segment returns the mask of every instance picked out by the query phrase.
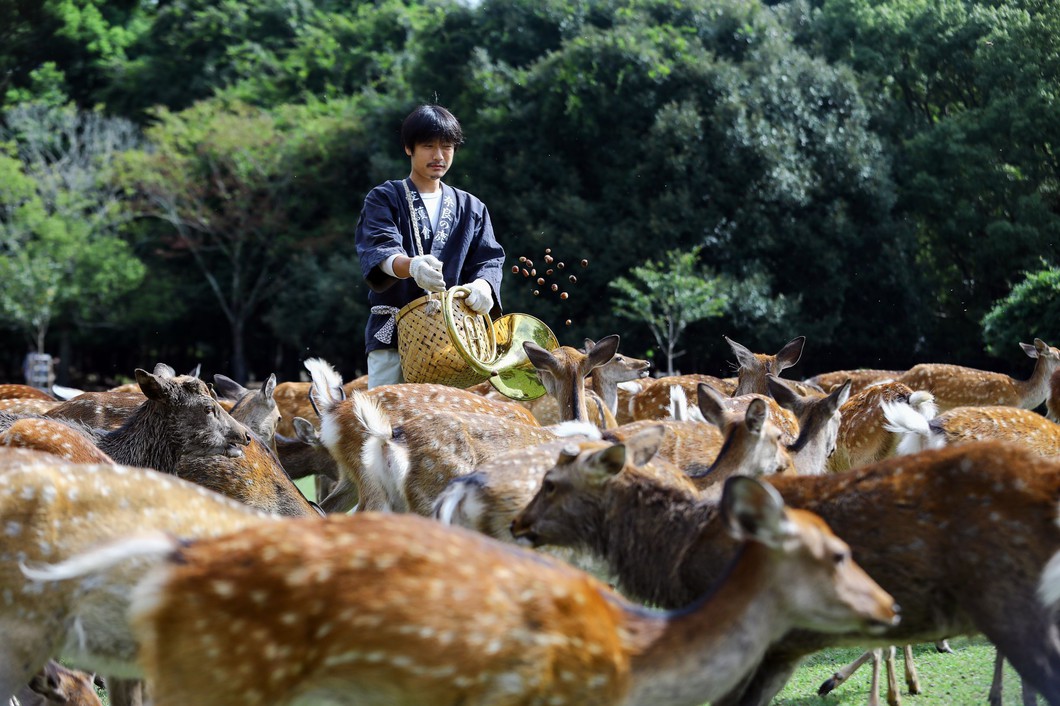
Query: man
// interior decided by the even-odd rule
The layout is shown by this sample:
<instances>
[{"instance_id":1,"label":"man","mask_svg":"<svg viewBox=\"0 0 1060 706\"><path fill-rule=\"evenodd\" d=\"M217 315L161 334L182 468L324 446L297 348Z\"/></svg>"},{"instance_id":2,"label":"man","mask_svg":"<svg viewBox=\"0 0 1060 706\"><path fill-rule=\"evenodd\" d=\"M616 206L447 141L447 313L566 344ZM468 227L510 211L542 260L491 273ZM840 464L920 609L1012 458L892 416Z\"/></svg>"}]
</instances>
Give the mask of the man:
<instances>
[{"instance_id":1,"label":"man","mask_svg":"<svg viewBox=\"0 0 1060 706\"><path fill-rule=\"evenodd\" d=\"M477 197L442 183L442 179L451 167L457 149L464 139L459 122L447 109L436 105L421 105L402 123L401 138L410 162L410 175L405 180L390 180L374 188L366 197L356 230L356 244L362 272L369 287L371 312L366 329L369 387L403 382L398 352L395 316L400 308L429 292L442 292L449 286L464 285L471 289L465 303L478 314L500 315L500 289L504 252L495 237L487 209Z\"/></svg>"}]
</instances>

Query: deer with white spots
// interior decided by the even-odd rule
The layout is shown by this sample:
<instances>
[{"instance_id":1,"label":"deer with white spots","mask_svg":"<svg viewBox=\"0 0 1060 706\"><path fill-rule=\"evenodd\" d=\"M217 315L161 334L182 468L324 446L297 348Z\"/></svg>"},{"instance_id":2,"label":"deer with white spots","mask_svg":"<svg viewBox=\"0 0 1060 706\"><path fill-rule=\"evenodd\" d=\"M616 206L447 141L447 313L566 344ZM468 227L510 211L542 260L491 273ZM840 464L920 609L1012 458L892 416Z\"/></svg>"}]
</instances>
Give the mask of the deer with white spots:
<instances>
[{"instance_id":1,"label":"deer with white spots","mask_svg":"<svg viewBox=\"0 0 1060 706\"><path fill-rule=\"evenodd\" d=\"M918 364L899 376L897 380L916 390L925 390L933 393L939 412L962 406L992 406L1001 405L1033 409L1045 402L1049 392L1051 375L1060 368L1060 350L1036 338L1033 344L1020 343L1021 348L1030 357L1035 359L1035 365L1029 378L1022 380L1004 374L956 365L942 364Z\"/></svg>"},{"instance_id":2,"label":"deer with white spots","mask_svg":"<svg viewBox=\"0 0 1060 706\"><path fill-rule=\"evenodd\" d=\"M524 342L523 348L548 396L558 405L558 422L574 421L595 423L601 429L617 426L612 409L601 399L595 395L587 395L585 384L587 376L607 365L617 354L620 338L617 334L612 334L589 346L591 341L586 341L587 349L584 353L570 346L561 346L551 352L531 341ZM594 415L590 416L587 402L590 397L594 403ZM614 400L617 407L617 386Z\"/></svg>"},{"instance_id":3,"label":"deer with white spots","mask_svg":"<svg viewBox=\"0 0 1060 706\"><path fill-rule=\"evenodd\" d=\"M864 369L854 369L850 370L841 370L818 374L803 381L806 385L819 389L827 393L849 380L851 384L850 394L854 395L869 387L894 380L904 372L899 370Z\"/></svg>"},{"instance_id":4,"label":"deer with white spots","mask_svg":"<svg viewBox=\"0 0 1060 706\"><path fill-rule=\"evenodd\" d=\"M374 510L388 507L388 486L381 485L378 478L366 475L362 460L362 448L369 435L363 422L354 410L352 398L347 399L340 374L321 358L311 358L304 362L313 379L310 396L321 420L319 439L334 459L339 471L339 481L333 492L319 504L327 512L347 512L356 505L359 510ZM536 420L528 410L513 403L496 401L459 389L442 385L405 383L377 387L360 394L385 411L389 424L397 426L422 413L448 410L462 414L481 414L537 426Z\"/></svg>"},{"instance_id":5,"label":"deer with white spots","mask_svg":"<svg viewBox=\"0 0 1060 706\"><path fill-rule=\"evenodd\" d=\"M934 416L927 416L906 403L896 402L883 405L887 429L901 436L897 453L905 454L973 441L996 440L1017 442L1040 456L1060 456L1060 425L1031 410L1008 406L956 407Z\"/></svg>"},{"instance_id":6,"label":"deer with white spots","mask_svg":"<svg viewBox=\"0 0 1060 706\"><path fill-rule=\"evenodd\" d=\"M19 463L0 471L0 636L0 704L13 695L54 655L77 667L110 677L137 678L141 676L136 660L138 645L125 618L132 586L138 582L150 561L130 562L93 577L71 582L41 582L26 576L20 566L63 561L118 538L152 529L180 538L202 538L267 522L275 532L277 519L195 485L149 470L122 466L55 463Z\"/></svg>"},{"instance_id":7,"label":"deer with white spots","mask_svg":"<svg viewBox=\"0 0 1060 706\"><path fill-rule=\"evenodd\" d=\"M8 383L9 384L0 384L0 400L11 399L37 399L51 401L56 401L55 397L44 391L28 385Z\"/></svg>"},{"instance_id":8,"label":"deer with white spots","mask_svg":"<svg viewBox=\"0 0 1060 706\"><path fill-rule=\"evenodd\" d=\"M19 417L0 412L0 445L33 450L54 455L66 461L74 463L110 463L114 462L92 440L85 432L59 420L36 417Z\"/></svg>"},{"instance_id":9,"label":"deer with white spots","mask_svg":"<svg viewBox=\"0 0 1060 706\"><path fill-rule=\"evenodd\" d=\"M1060 647L1055 619L1060 593L1060 460L1041 458L1015 444L976 442L886 461L839 474L768 478L788 504L816 512L850 543L855 558L903 607L902 624L877 636L855 631L840 636L805 630L793 631L769 649L755 673L720 702L728 704L767 704L806 655L831 646L928 642L960 634L982 632L1008 657L1018 672L1052 704L1060 704ZM563 457L545 476L538 494L513 524L513 533L536 544L587 547L606 560L628 595L666 607L680 606L722 577L735 548L725 536L716 505L659 476L623 462L625 454L600 442L581 442L579 454Z\"/></svg>"},{"instance_id":10,"label":"deer with white spots","mask_svg":"<svg viewBox=\"0 0 1060 706\"><path fill-rule=\"evenodd\" d=\"M370 513L330 517L283 536L257 527L218 538L182 544L165 537L128 541L80 559L71 573L55 566L55 575L77 574L139 556L168 556L168 561L136 587L131 615L143 645L141 657L157 706L253 706L322 702L376 706L563 704L583 706L698 706L730 690L776 638L795 627L832 631L881 629L897 621L894 603L848 556L848 547L812 514L785 508L775 491L749 478L730 479L721 506L729 532L742 545L724 582L688 609L668 614L630 604L594 578L564 564L491 539L414 516Z\"/></svg>"},{"instance_id":11,"label":"deer with white spots","mask_svg":"<svg viewBox=\"0 0 1060 706\"><path fill-rule=\"evenodd\" d=\"M696 398L698 385L706 384L724 396L731 397L736 387L736 378L718 378L714 376L701 374L689 374L685 375L662 377L650 381L629 400L631 421L642 421L680 419L674 414L671 403L675 396L675 387L683 392L685 401Z\"/></svg>"}]
</instances>

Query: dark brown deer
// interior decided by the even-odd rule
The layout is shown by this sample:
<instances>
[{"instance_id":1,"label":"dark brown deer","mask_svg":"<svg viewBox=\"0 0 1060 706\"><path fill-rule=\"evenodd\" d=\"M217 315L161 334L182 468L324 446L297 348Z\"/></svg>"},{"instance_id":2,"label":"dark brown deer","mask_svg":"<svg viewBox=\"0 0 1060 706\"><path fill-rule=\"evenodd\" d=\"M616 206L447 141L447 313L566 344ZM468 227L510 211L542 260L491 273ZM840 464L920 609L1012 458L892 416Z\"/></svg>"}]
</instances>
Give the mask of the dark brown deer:
<instances>
[{"instance_id":1,"label":"dark brown deer","mask_svg":"<svg viewBox=\"0 0 1060 706\"><path fill-rule=\"evenodd\" d=\"M859 561L905 608L902 624L880 637L854 633L841 637L797 630L772 647L753 676L719 703L765 704L779 691L805 655L833 645L898 644L932 641L962 633L983 632L1008 657L1018 672L1052 704L1060 704L1060 647L1053 610L1060 591L1060 523L1060 461L1040 458L1019 446L993 442L979 442L889 460L840 474L805 477L774 477L769 480L791 504L813 510L843 532ZM617 461L625 457L601 442L582 442L580 454L566 457L546 474L540 491L513 525L514 533L535 543L590 547L604 557L632 596L664 606L682 605L719 578L734 549L725 537L716 506L677 486ZM1051 590L1044 604L1038 597L1039 583Z\"/></svg>"},{"instance_id":2,"label":"dark brown deer","mask_svg":"<svg viewBox=\"0 0 1060 706\"><path fill-rule=\"evenodd\" d=\"M103 706L96 690L94 676L80 671L69 669L50 659L43 669L24 687L16 695L10 702L10 706Z\"/></svg>"}]
</instances>

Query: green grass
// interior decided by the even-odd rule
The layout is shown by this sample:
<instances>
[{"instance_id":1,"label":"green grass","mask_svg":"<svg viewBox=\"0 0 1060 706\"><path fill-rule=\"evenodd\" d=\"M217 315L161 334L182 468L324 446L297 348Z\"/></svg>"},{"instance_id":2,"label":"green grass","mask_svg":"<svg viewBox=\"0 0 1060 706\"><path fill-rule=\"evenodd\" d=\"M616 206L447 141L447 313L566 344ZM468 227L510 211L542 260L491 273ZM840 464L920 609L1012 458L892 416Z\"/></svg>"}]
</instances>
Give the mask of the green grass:
<instances>
[{"instance_id":1,"label":"green grass","mask_svg":"<svg viewBox=\"0 0 1060 706\"><path fill-rule=\"evenodd\" d=\"M904 678L904 664L899 650L896 670L903 704L914 706L962 706L966 704L986 704L993 673L995 653L994 646L982 637L950 639L953 654L939 654L932 643L914 646L914 659L919 676L922 693L916 696L907 695ZM871 665L865 665L851 679L827 696L816 696L818 687L838 669L857 658L863 651L855 648L825 650L808 658L773 703L777 706L841 706L846 704L863 706L867 703L871 674ZM1022 703L1019 679L1012 667L1006 664L1003 691L1004 705L1017 706ZM886 704L886 675L881 668L880 704Z\"/></svg>"}]
</instances>

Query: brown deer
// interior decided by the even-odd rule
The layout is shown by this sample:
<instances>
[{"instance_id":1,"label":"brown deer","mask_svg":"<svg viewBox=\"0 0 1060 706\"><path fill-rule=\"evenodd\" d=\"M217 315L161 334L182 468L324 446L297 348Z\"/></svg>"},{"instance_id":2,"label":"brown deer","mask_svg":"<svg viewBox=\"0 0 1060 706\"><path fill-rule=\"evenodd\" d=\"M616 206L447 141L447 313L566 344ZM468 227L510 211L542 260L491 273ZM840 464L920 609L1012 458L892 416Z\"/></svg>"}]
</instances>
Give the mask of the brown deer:
<instances>
[{"instance_id":1,"label":"brown deer","mask_svg":"<svg viewBox=\"0 0 1060 706\"><path fill-rule=\"evenodd\" d=\"M906 454L971 441L996 440L1017 442L1041 456L1060 456L1060 426L1034 411L1010 406L957 407L932 417L926 416L906 403L896 402L882 405L887 422L886 429L901 435L897 453Z\"/></svg>"},{"instance_id":2,"label":"brown deer","mask_svg":"<svg viewBox=\"0 0 1060 706\"><path fill-rule=\"evenodd\" d=\"M346 398L341 377L334 368L321 359L313 358L304 362L313 379L310 395L321 420L319 439L335 460L340 476L337 486L319 505L327 512L347 512L356 505L362 510L385 507L387 500L386 489L365 476L361 458L366 435L365 426L354 411L352 402ZM362 394L384 408L391 425L400 426L404 421L424 412L450 410L462 413L483 414L536 425L536 421L531 413L519 405L492 400L457 388L432 384L400 384L376 387Z\"/></svg>"},{"instance_id":3,"label":"brown deer","mask_svg":"<svg viewBox=\"0 0 1060 706\"><path fill-rule=\"evenodd\" d=\"M736 380L719 378L709 375L695 374L657 378L651 381L640 391L631 397L630 406L632 420L637 421L676 419L672 411L671 402L674 398L673 387L680 388L684 393L685 399L696 399L698 384L706 384L725 396L731 396L736 388Z\"/></svg>"},{"instance_id":4,"label":"brown deer","mask_svg":"<svg viewBox=\"0 0 1060 706\"><path fill-rule=\"evenodd\" d=\"M51 418L78 422L88 428L114 430L123 425L138 407L146 401L145 395L137 389L136 391L124 392L105 391L99 392L85 392L69 400L56 404L43 414Z\"/></svg>"},{"instance_id":5,"label":"brown deer","mask_svg":"<svg viewBox=\"0 0 1060 706\"><path fill-rule=\"evenodd\" d=\"M9 383L7 384L0 384L0 400L13 399L35 399L51 401L57 401L55 397L44 391L28 385Z\"/></svg>"},{"instance_id":6,"label":"brown deer","mask_svg":"<svg viewBox=\"0 0 1060 706\"><path fill-rule=\"evenodd\" d=\"M229 532L259 523L275 524L275 519L203 488L157 472L123 466L70 464L59 461L50 463L20 464L0 471L0 597L0 681L0 703L4 703L54 656L60 656L74 666L111 676L133 678L141 676L136 661L137 643L128 627L126 615L131 587L140 579L148 565L134 561L85 581L42 584L26 576L19 566L64 561L111 540L152 529L185 539Z\"/></svg>"},{"instance_id":7,"label":"brown deer","mask_svg":"<svg viewBox=\"0 0 1060 706\"><path fill-rule=\"evenodd\" d=\"M873 369L855 369L853 370L842 370L822 373L804 380L804 384L817 388L827 393L849 380L851 384L850 394L855 395L868 387L897 379L904 371Z\"/></svg>"},{"instance_id":8,"label":"brown deer","mask_svg":"<svg viewBox=\"0 0 1060 706\"><path fill-rule=\"evenodd\" d=\"M382 488L385 499L380 503L366 501L361 509L416 513L431 517L438 497L452 480L472 472L479 465L508 450L532 447L560 437L573 436L599 437L596 426L583 422L566 422L553 427L543 427L486 415L443 411L423 413L407 419L399 426L392 425L386 413L367 395L355 393L353 400L354 411L364 426L366 437L362 450L362 467L369 486Z\"/></svg>"},{"instance_id":9,"label":"brown deer","mask_svg":"<svg viewBox=\"0 0 1060 706\"><path fill-rule=\"evenodd\" d=\"M273 393L273 397L280 411L281 417L276 433L289 438L296 438L298 434L293 420L299 416L318 427L320 420L309 398L309 394L312 383L288 381L277 384ZM347 382L342 385L346 397L356 391L364 392L368 390L368 375L363 375Z\"/></svg>"},{"instance_id":10,"label":"brown deer","mask_svg":"<svg viewBox=\"0 0 1060 706\"><path fill-rule=\"evenodd\" d=\"M881 461L897 454L902 435L887 429L887 420L884 414L883 405L893 403L904 403L928 418L933 417L937 412L932 394L924 391L915 391L903 383L891 381L868 387L853 395L840 407L840 424L835 452L830 456L826 464L828 472L839 472Z\"/></svg>"},{"instance_id":11,"label":"brown deer","mask_svg":"<svg viewBox=\"0 0 1060 706\"><path fill-rule=\"evenodd\" d=\"M274 398L275 389L277 384L275 374L271 374L258 389L249 389L222 374L214 374L214 388L219 402L224 406L231 416L239 421L275 451L275 436L281 414Z\"/></svg>"},{"instance_id":12,"label":"brown deer","mask_svg":"<svg viewBox=\"0 0 1060 706\"><path fill-rule=\"evenodd\" d=\"M584 353L572 347L562 346L551 352L531 341L524 342L523 348L548 394L559 406L558 421L571 421L590 422L586 401L585 378L593 371L605 365L616 356L621 337L613 334L603 338ZM599 410L605 421L597 426L604 428L617 426L612 410L605 406Z\"/></svg>"},{"instance_id":13,"label":"brown deer","mask_svg":"<svg viewBox=\"0 0 1060 706\"><path fill-rule=\"evenodd\" d=\"M841 637L812 631L794 631L772 647L751 678L718 703L765 704L781 689L804 655L834 645L897 644L928 641L971 632L983 632L1008 657L1018 672L1052 704L1060 704L1060 653L1053 613L1060 588L1060 522L1060 461L1040 458L1020 446L998 442L978 442L888 460L840 474L769 478L791 506L802 506L818 514L847 538L857 559L905 608L901 625L879 636L852 632ZM536 544L588 547L604 558L631 596L666 607L682 605L720 578L734 547L725 539L716 505L640 469L619 464L604 442L581 442L581 453L547 471L538 494L513 524L513 533Z\"/></svg>"},{"instance_id":14,"label":"brown deer","mask_svg":"<svg viewBox=\"0 0 1060 706\"><path fill-rule=\"evenodd\" d=\"M933 394L940 412L963 406L991 406L1002 405L1033 409L1044 403L1049 393L1049 381L1054 372L1060 369L1060 350L1036 338L1033 345L1020 343L1021 347L1029 357L1036 359L1034 368L1028 380L1020 380L1004 374L955 365L941 364L922 364L914 366L896 379L915 390L927 390Z\"/></svg>"},{"instance_id":15,"label":"brown deer","mask_svg":"<svg viewBox=\"0 0 1060 706\"><path fill-rule=\"evenodd\" d=\"M10 700L9 706L102 706L102 702L96 690L94 676L80 671L69 669L50 659L42 670Z\"/></svg>"},{"instance_id":16,"label":"brown deer","mask_svg":"<svg viewBox=\"0 0 1060 706\"><path fill-rule=\"evenodd\" d=\"M0 445L34 450L50 454L72 463L113 463L112 459L97 446L87 434L59 420L34 417L16 417L0 412Z\"/></svg>"},{"instance_id":17,"label":"brown deer","mask_svg":"<svg viewBox=\"0 0 1060 706\"><path fill-rule=\"evenodd\" d=\"M0 399L0 411L18 415L41 415L56 407L61 402L54 400L48 400L33 398L10 398L6 399Z\"/></svg>"},{"instance_id":18,"label":"brown deer","mask_svg":"<svg viewBox=\"0 0 1060 706\"><path fill-rule=\"evenodd\" d=\"M697 706L730 690L776 638L795 627L835 631L883 629L897 620L895 603L850 558L846 545L812 514L787 510L774 490L747 477L729 480L721 505L726 527L740 548L723 583L688 609L671 613L650 611L627 602L593 577L563 564L490 539L413 516L367 513L328 518L282 536L252 527L225 537L182 544L166 537L128 541L83 558L73 573L56 566L57 575L77 575L133 557L169 555L165 566L136 588L132 617L143 645L141 656L157 706L229 706L236 703L287 704L356 698L359 704L432 706L439 703Z\"/></svg>"},{"instance_id":19,"label":"brown deer","mask_svg":"<svg viewBox=\"0 0 1060 706\"><path fill-rule=\"evenodd\" d=\"M779 377L782 371L797 364L801 357L806 340L804 336L797 337L788 342L774 355L754 353L744 346L725 336L724 337L738 359L737 384L732 396L754 393L766 395L768 392L766 375L770 373ZM810 394L810 389L800 390L801 394Z\"/></svg>"}]
</instances>

